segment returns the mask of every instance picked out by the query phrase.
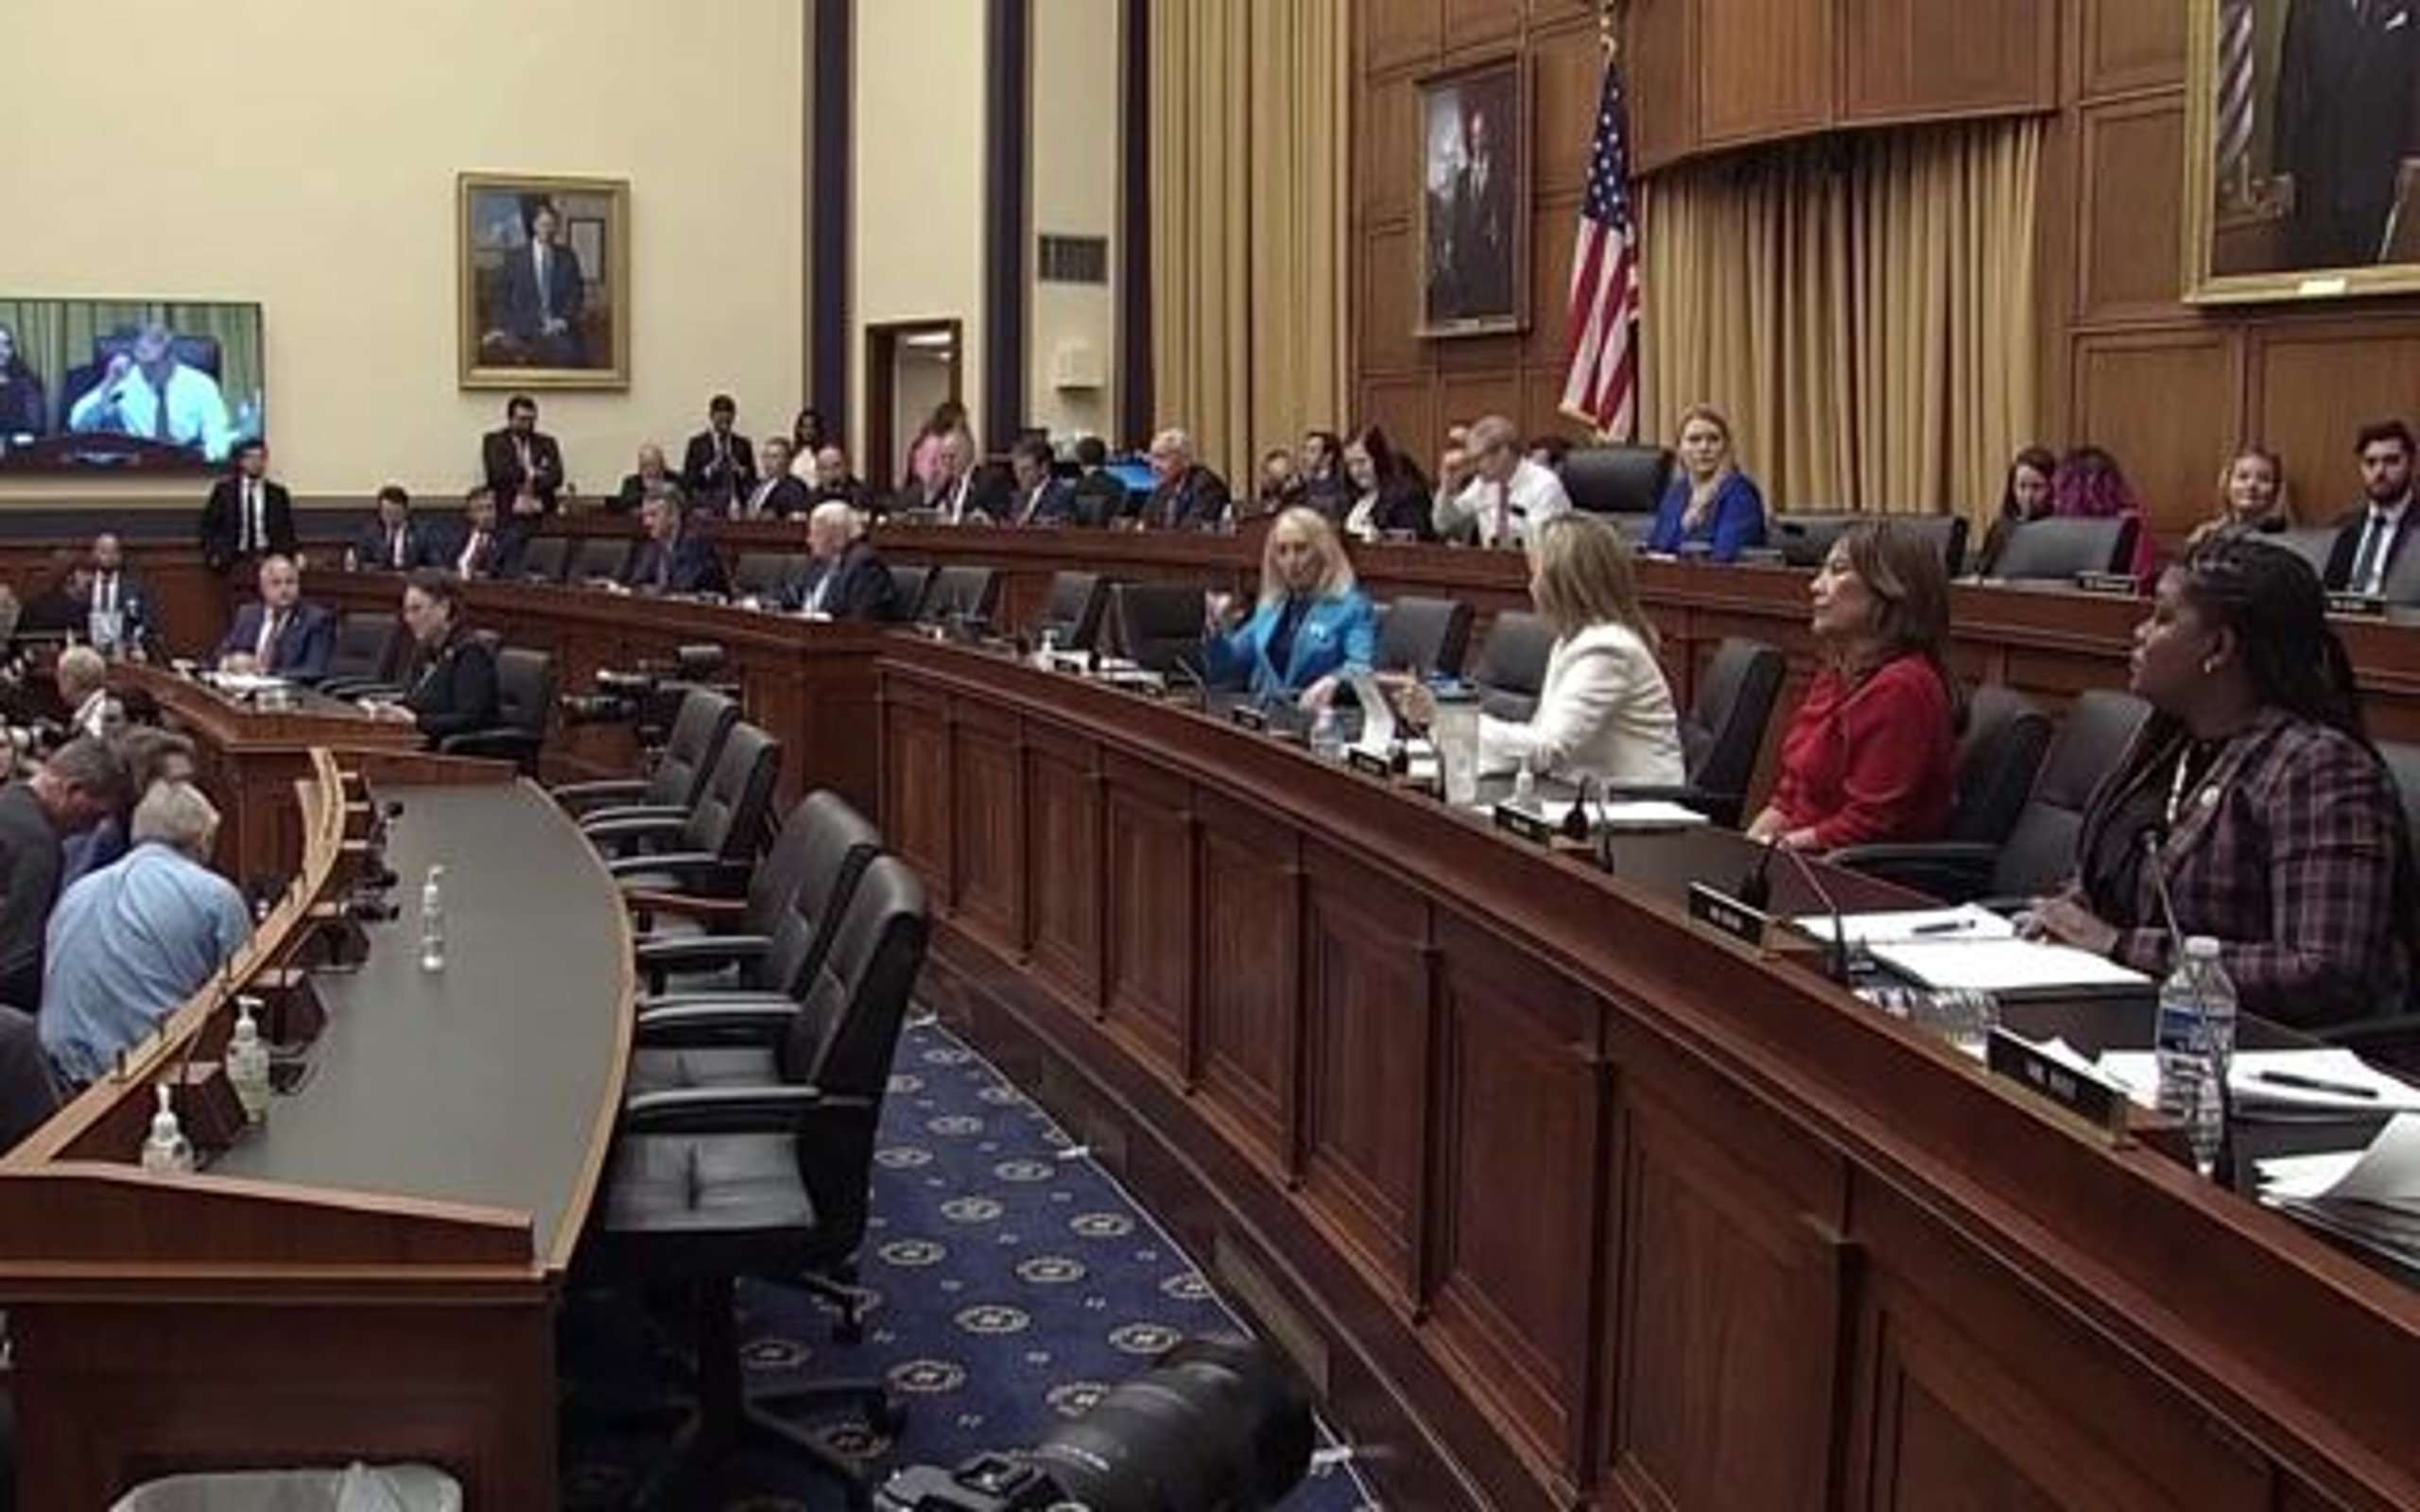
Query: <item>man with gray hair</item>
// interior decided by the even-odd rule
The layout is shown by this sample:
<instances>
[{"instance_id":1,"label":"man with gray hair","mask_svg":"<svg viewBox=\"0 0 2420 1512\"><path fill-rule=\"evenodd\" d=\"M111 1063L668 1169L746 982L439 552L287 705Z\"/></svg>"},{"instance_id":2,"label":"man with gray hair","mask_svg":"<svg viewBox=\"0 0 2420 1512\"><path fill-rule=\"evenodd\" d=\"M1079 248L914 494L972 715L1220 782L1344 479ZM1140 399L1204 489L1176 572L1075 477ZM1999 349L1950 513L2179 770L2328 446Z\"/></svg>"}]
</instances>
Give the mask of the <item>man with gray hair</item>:
<instances>
[{"instance_id":1,"label":"man with gray hair","mask_svg":"<svg viewBox=\"0 0 2420 1512\"><path fill-rule=\"evenodd\" d=\"M60 892L64 837L81 833L124 806L130 782L123 759L105 742L80 736L58 749L26 781L0 786L0 1002L26 1008L38 1006L43 986L45 928Z\"/></svg>"},{"instance_id":2,"label":"man with gray hair","mask_svg":"<svg viewBox=\"0 0 2420 1512\"><path fill-rule=\"evenodd\" d=\"M782 587L784 607L813 617L884 622L901 618L898 590L891 572L863 535L861 518L856 510L837 500L818 504L808 517L807 534L810 558L802 570Z\"/></svg>"},{"instance_id":3,"label":"man with gray hair","mask_svg":"<svg viewBox=\"0 0 2420 1512\"><path fill-rule=\"evenodd\" d=\"M1225 522L1231 507L1231 492L1225 480L1216 472L1199 461L1192 438L1184 430L1169 427L1152 438L1148 459L1155 483L1141 515L1147 526L1164 529L1214 529Z\"/></svg>"},{"instance_id":4,"label":"man with gray hair","mask_svg":"<svg viewBox=\"0 0 2420 1512\"><path fill-rule=\"evenodd\" d=\"M107 690L107 663L101 653L86 644L67 647L58 656L53 675L60 699L71 711L69 725L73 734L106 739L112 735L120 715Z\"/></svg>"},{"instance_id":5,"label":"man with gray hair","mask_svg":"<svg viewBox=\"0 0 2420 1512\"><path fill-rule=\"evenodd\" d=\"M1519 432L1508 418L1493 414L1478 420L1457 434L1440 464L1441 484L1433 504L1432 520L1441 538L1476 539L1482 546L1511 546L1534 541L1548 520L1573 507L1558 475L1527 456Z\"/></svg>"},{"instance_id":6,"label":"man with gray hair","mask_svg":"<svg viewBox=\"0 0 2420 1512\"><path fill-rule=\"evenodd\" d=\"M216 841L220 815L197 786L180 780L155 782L136 805L130 827L132 848L123 859L79 880L66 891L50 921L40 1027L43 1048L60 1079L74 1086L103 1075L117 1056L150 1035L160 1022L209 982L248 938L251 924L240 893L206 864Z\"/></svg>"}]
</instances>

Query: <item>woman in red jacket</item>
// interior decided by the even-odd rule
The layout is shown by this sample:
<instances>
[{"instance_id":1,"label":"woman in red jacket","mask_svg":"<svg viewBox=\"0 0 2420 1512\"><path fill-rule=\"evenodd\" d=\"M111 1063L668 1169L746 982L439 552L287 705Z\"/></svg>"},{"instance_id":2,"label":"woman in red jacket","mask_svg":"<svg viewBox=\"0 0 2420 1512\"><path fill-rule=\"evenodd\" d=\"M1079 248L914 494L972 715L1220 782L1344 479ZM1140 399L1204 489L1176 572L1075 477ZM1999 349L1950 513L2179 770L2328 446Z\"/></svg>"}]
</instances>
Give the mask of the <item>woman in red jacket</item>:
<instances>
[{"instance_id":1,"label":"woman in red jacket","mask_svg":"<svg viewBox=\"0 0 2420 1512\"><path fill-rule=\"evenodd\" d=\"M1826 658L1783 739L1780 777L1772 799L1748 829L1752 839L1773 838L1797 849L1828 850L1854 844L1937 839L1947 822L1951 803L1957 699L1942 656L1948 633L1948 592L1945 568L1935 545L1885 521L1858 525L1839 538L1812 582L1812 627Z\"/></svg>"}]
</instances>

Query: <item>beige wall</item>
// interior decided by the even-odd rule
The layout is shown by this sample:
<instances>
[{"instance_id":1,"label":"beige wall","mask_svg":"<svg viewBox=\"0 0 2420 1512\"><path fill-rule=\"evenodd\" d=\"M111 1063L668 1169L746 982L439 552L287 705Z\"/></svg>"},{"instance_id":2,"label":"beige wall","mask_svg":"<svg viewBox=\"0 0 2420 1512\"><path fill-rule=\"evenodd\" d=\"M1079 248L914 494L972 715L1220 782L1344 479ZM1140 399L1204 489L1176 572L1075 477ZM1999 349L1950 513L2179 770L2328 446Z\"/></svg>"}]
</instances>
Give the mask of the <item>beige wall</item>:
<instances>
[{"instance_id":1,"label":"beige wall","mask_svg":"<svg viewBox=\"0 0 2420 1512\"><path fill-rule=\"evenodd\" d=\"M1033 232L1111 237L1111 283L1102 286L1034 283L1028 308L1028 419L1061 438L1090 433L1113 438L1116 376L1115 277L1123 250L1116 236L1122 120L1119 81L1122 60L1121 0L1029 0L1032 87L1028 166ZM1085 391L1053 387L1054 352L1067 341L1086 344L1096 355L1102 386Z\"/></svg>"},{"instance_id":2,"label":"beige wall","mask_svg":"<svg viewBox=\"0 0 2420 1512\"><path fill-rule=\"evenodd\" d=\"M304 492L364 491L391 477L422 490L458 489L475 471L477 434L496 423L503 394L457 388L454 176L468 169L628 178L632 193L632 385L627 393L540 396L544 426L563 440L573 480L586 491L612 488L639 439L676 441L700 423L706 394L726 387L740 399L744 428L786 427L804 370L804 9L794 0L718 0L711 18L644 0L424 0L372 5L218 0L202 9L150 0L97 9L82 0L6 0L9 84L0 90L0 283L10 294L256 300L264 303L270 431L279 473ZM882 0L860 15L932 8Z\"/></svg>"}]
</instances>

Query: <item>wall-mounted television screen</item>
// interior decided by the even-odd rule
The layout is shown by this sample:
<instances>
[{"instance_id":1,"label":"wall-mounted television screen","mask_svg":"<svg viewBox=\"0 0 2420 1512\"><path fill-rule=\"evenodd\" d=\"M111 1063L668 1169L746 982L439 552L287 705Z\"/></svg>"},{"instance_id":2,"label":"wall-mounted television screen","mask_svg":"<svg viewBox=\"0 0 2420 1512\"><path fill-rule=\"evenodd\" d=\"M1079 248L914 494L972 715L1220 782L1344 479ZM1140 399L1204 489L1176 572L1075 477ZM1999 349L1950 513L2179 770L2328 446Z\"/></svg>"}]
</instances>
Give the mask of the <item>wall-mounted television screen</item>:
<instances>
[{"instance_id":1,"label":"wall-mounted television screen","mask_svg":"<svg viewBox=\"0 0 2420 1512\"><path fill-rule=\"evenodd\" d=\"M254 303L0 298L0 472L200 472L224 466L239 440L266 436L261 305Z\"/></svg>"}]
</instances>

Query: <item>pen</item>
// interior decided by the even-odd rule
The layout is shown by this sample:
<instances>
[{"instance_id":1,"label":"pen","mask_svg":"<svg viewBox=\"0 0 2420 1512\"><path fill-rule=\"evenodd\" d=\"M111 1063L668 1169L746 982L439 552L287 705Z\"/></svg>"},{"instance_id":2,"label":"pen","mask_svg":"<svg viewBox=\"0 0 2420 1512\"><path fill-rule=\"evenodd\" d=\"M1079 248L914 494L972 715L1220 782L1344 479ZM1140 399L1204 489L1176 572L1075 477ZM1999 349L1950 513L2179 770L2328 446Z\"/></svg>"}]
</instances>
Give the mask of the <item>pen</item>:
<instances>
[{"instance_id":1,"label":"pen","mask_svg":"<svg viewBox=\"0 0 2420 1512\"><path fill-rule=\"evenodd\" d=\"M1964 932L1972 926L1972 921L1965 919L1955 919L1920 923L1912 927L1910 934L1915 936L1927 936L1947 935Z\"/></svg>"},{"instance_id":2,"label":"pen","mask_svg":"<svg viewBox=\"0 0 2420 1512\"><path fill-rule=\"evenodd\" d=\"M2253 1078L2273 1085L2364 1100L2376 1100L2378 1095L2376 1090L2368 1087L2333 1081L2284 1071L2265 1071L2253 1074Z\"/></svg>"}]
</instances>

